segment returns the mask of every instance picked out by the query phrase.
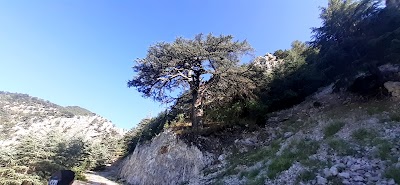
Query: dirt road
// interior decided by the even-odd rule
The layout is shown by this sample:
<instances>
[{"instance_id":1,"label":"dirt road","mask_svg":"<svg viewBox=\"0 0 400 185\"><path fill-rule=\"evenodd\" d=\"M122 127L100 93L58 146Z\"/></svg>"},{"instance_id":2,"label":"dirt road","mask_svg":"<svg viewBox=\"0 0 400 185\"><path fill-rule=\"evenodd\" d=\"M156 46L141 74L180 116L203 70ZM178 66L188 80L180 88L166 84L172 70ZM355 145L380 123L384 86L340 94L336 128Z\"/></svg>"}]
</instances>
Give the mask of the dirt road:
<instances>
[{"instance_id":1,"label":"dirt road","mask_svg":"<svg viewBox=\"0 0 400 185\"><path fill-rule=\"evenodd\" d=\"M115 182L116 173L116 169L114 167L110 166L109 166L103 171L98 172L88 171L85 174L86 177L88 181L87 182L79 181L74 182L73 185L121 185L121 183L119 183Z\"/></svg>"}]
</instances>

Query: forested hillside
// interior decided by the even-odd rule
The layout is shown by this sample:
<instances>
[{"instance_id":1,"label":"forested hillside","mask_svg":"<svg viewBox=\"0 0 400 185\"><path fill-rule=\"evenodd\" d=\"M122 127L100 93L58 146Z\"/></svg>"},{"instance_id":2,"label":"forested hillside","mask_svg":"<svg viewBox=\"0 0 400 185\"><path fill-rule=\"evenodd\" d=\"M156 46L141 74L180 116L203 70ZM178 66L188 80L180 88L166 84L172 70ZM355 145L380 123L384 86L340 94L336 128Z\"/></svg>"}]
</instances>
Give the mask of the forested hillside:
<instances>
[{"instance_id":1,"label":"forested hillside","mask_svg":"<svg viewBox=\"0 0 400 185\"><path fill-rule=\"evenodd\" d=\"M323 24L319 27L312 28L312 39L307 42L294 41L290 49L278 50L256 58L247 64L240 61L243 56L252 56L253 49L248 42L235 40L231 35L198 34L193 39L179 38L169 43L161 42L149 47L146 57L137 59L134 68L135 76L128 82L128 86L135 88L144 96L159 102L173 104L168 110L153 118L144 119L126 135L124 140L128 147L128 153L133 153L127 160L126 170L132 165L129 161L140 161L146 153L145 149L160 152L154 156L160 161L168 163L168 150L174 152L182 147L192 150L191 145L195 145L206 153L198 158L205 162L194 167L188 167L190 175L197 174L197 166L208 165L202 172L206 179L202 184L359 184L371 183L392 184L400 183L395 174L399 172L398 145L398 114L397 108L400 89L400 2L395 0L380 1L376 0L329 0L328 6L321 8L320 18ZM120 174L132 182L141 182L139 177L148 177L141 171L136 171L132 168L134 175L126 172ZM175 142L165 143L159 138L169 137L169 131L173 131L176 137L185 140L188 146ZM181 176L170 175L183 183L195 184L200 182L188 180ZM328 94L318 98L316 94L320 89L330 89ZM152 170L162 171L153 163L146 166ZM209 160L208 152L221 155ZM211 166L207 160L213 161ZM374 165L374 170L368 168Z\"/></svg>"},{"instance_id":2,"label":"forested hillside","mask_svg":"<svg viewBox=\"0 0 400 185\"><path fill-rule=\"evenodd\" d=\"M78 173L80 179L84 178L80 173L90 169L100 168L116 159L122 153L119 141L124 133L123 130L117 128L109 121L85 109L76 106L64 107L24 94L0 92L0 144L1 148L0 153L0 184L20 184L24 180L32 181L38 184L45 182L51 174L60 169L72 169Z\"/></svg>"},{"instance_id":3,"label":"forested hillside","mask_svg":"<svg viewBox=\"0 0 400 185\"><path fill-rule=\"evenodd\" d=\"M157 101L173 104L169 110L155 118L143 120L139 125L137 129L132 131L133 138L129 139L131 152L138 140L144 141L162 131L164 126L186 128L182 133L193 133L202 134L229 127L243 127L251 129L259 125L264 125L268 113L288 108L301 102L308 96L315 92L320 88L333 83L335 92L348 91L367 97L377 98L387 96L390 92L383 86L386 82L400 80L396 70L382 70L378 67L387 64L400 64L400 18L399 3L395 1L360 0L354 1L330 0L328 7L321 8L322 27L312 28L313 39L305 43L294 41L291 48L286 50L278 50L270 54L256 58L248 64L241 64L240 60L243 55L251 54L253 50L247 41L235 41L232 36L219 35L221 36L199 34L193 39L178 38L172 43L161 42L149 48L147 56L138 60L133 68L136 74L128 83L128 87L134 87L146 97L150 97ZM139 139L141 135L145 135L143 139ZM185 127L192 125L193 128Z\"/></svg>"},{"instance_id":4,"label":"forested hillside","mask_svg":"<svg viewBox=\"0 0 400 185\"><path fill-rule=\"evenodd\" d=\"M142 96L170 106L154 117L145 118L123 136L123 132L115 128L111 122L85 109L76 106L64 107L26 95L0 92L0 184L20 184L24 179L40 184L55 170L66 168L75 170L81 179L83 170L100 168L120 156L124 156L119 172L122 181L133 184L311 184L399 184L400 164L400 115L400 0L328 0L328 6L320 8L321 27L311 28L312 39L307 42L293 41L290 48L267 52L264 56L253 57L255 49L245 40L237 40L231 35L198 34L191 38L178 37L172 42L159 42L149 47L145 57L136 59L133 68L134 76L127 81L127 86L136 89ZM248 63L243 58L253 58Z\"/></svg>"}]
</instances>

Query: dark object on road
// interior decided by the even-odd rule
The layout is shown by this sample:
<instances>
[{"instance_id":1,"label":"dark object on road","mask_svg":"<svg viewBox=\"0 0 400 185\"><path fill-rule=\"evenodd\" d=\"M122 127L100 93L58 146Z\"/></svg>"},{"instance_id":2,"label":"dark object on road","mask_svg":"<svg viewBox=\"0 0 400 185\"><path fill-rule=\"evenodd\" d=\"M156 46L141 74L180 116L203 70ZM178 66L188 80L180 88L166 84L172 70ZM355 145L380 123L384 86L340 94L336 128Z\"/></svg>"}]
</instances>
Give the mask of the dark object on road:
<instances>
[{"instance_id":1,"label":"dark object on road","mask_svg":"<svg viewBox=\"0 0 400 185\"><path fill-rule=\"evenodd\" d=\"M75 173L73 171L69 170L60 170L52 175L48 183L48 185L71 185L73 182L75 177Z\"/></svg>"}]
</instances>

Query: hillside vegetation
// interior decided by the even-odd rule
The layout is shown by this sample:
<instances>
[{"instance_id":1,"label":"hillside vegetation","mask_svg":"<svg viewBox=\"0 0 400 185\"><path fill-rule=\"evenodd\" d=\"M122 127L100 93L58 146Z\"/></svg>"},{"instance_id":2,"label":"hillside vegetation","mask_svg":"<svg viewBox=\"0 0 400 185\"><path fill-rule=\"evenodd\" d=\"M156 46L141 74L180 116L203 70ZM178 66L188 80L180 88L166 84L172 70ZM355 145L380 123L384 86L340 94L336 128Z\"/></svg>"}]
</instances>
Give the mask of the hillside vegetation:
<instances>
[{"instance_id":1,"label":"hillside vegetation","mask_svg":"<svg viewBox=\"0 0 400 185\"><path fill-rule=\"evenodd\" d=\"M146 58L138 59L133 69L137 74L128 82L128 86L137 88L145 97L150 97L157 101L174 103L169 110L157 117L144 120L139 124L138 129L133 129L125 139L128 146L128 151L132 152L138 143L149 140L162 131L165 127L172 128L178 134L188 137L211 134L226 129L252 130L265 125L269 113L292 107L299 103L322 87L333 84L334 92L347 91L369 98L380 98L387 97L391 92L383 86L387 81L400 81L396 67L389 67L400 63L400 4L396 1L389 1L365 0L355 1L329 0L328 7L321 8L322 27L312 28L313 39L305 43L294 41L291 48L286 50L278 50L273 53L258 57L248 64L239 64L240 56L253 52L251 48L247 42L234 41L232 36L197 35L194 39L177 38L173 43L161 42L149 48Z\"/></svg>"},{"instance_id":2,"label":"hillside vegetation","mask_svg":"<svg viewBox=\"0 0 400 185\"><path fill-rule=\"evenodd\" d=\"M27 95L14 93L0 92L0 184L20 184L25 180L40 184L46 181L53 172L62 169L72 169L78 173L78 179L84 179L81 173L86 170L100 168L107 164L112 162L122 154L120 140L124 132L116 127L109 121L85 109L76 106L64 107Z\"/></svg>"},{"instance_id":3,"label":"hillside vegetation","mask_svg":"<svg viewBox=\"0 0 400 185\"><path fill-rule=\"evenodd\" d=\"M169 155L182 147L195 151L190 146L194 145L205 153L199 157L179 155L183 161L188 159L199 160L198 164L189 166L179 163L175 166L185 166L187 177L168 171L168 176L184 184L367 184L399 184L400 164L399 131L400 53L400 1L357 0L329 0L328 6L321 9L322 27L312 28L313 39L305 43L294 40L290 49L277 51L256 58L249 63L241 64L239 60L241 56L251 53L252 49L246 41L234 41L232 36L198 35L191 39L179 38L170 43L161 42L149 48L147 56L138 60L133 68L136 74L128 83L128 87L134 87L145 96L161 102L172 103L170 109L154 118L144 120L124 138L128 148L127 153L131 153L123 169L130 169L135 174L124 172L120 175L132 183L146 184L140 180L147 179L146 173L132 167L132 162L138 162L149 171L167 173L165 168L145 159L146 149L159 152L151 155L158 161L169 163ZM171 131L186 142L188 146L175 142L159 141ZM202 165L205 165L200 174L196 173ZM169 182L166 178L159 177L162 181Z\"/></svg>"}]
</instances>

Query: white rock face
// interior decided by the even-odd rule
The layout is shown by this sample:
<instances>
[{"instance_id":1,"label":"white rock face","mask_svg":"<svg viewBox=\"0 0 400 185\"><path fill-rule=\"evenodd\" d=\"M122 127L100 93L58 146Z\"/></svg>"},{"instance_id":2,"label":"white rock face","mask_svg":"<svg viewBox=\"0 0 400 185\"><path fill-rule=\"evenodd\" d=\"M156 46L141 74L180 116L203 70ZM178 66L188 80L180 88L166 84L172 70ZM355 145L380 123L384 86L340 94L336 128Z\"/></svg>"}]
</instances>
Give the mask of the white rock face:
<instances>
[{"instance_id":1,"label":"white rock face","mask_svg":"<svg viewBox=\"0 0 400 185\"><path fill-rule=\"evenodd\" d=\"M199 184L199 178L201 178L201 171L210 161L196 146L189 146L179 139L170 131L165 131L157 136L148 144L144 144L137 146L134 152L122 162L119 172L119 176L127 182L127 183L137 185L155 184L172 185L189 183L187 184Z\"/></svg>"},{"instance_id":2,"label":"white rock face","mask_svg":"<svg viewBox=\"0 0 400 185\"><path fill-rule=\"evenodd\" d=\"M389 81L385 83L384 82L384 86L389 92L394 97L400 98L400 82L395 82Z\"/></svg>"},{"instance_id":3,"label":"white rock face","mask_svg":"<svg viewBox=\"0 0 400 185\"><path fill-rule=\"evenodd\" d=\"M260 56L256 58L253 62L254 65L263 69L267 71L271 71L276 67L277 67L283 63L283 60L279 59L277 59L277 57L269 53L268 53L263 56Z\"/></svg>"},{"instance_id":4,"label":"white rock face","mask_svg":"<svg viewBox=\"0 0 400 185\"><path fill-rule=\"evenodd\" d=\"M4 147L10 145L17 144L19 139L30 133L38 133L44 135L50 132L55 132L64 133L67 138L70 137L80 136L86 140L94 140L109 137L114 137L118 138L122 137L125 131L114 126L112 122L100 116L80 107L64 107L24 94L1 92L0 90L0 147Z\"/></svg>"}]
</instances>

